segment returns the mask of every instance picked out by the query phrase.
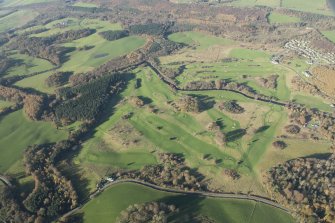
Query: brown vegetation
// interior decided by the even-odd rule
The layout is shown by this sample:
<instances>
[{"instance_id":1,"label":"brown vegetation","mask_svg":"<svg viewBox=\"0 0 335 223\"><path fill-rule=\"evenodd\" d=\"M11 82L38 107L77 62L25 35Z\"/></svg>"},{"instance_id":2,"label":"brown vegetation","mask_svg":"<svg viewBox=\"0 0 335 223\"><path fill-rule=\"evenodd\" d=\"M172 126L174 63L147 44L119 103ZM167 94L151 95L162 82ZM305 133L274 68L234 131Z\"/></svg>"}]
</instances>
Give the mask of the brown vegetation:
<instances>
[{"instance_id":1,"label":"brown vegetation","mask_svg":"<svg viewBox=\"0 0 335 223\"><path fill-rule=\"evenodd\" d=\"M149 203L136 204L129 206L126 210L122 211L120 215L116 221L118 223L145 223L149 222L154 223L167 223L167 216L178 211L174 205L168 205L164 203L154 202L147 202Z\"/></svg>"},{"instance_id":2,"label":"brown vegetation","mask_svg":"<svg viewBox=\"0 0 335 223\"><path fill-rule=\"evenodd\" d=\"M271 184L271 186L275 191L280 193L283 199L282 201L289 205L293 211L297 212L299 220L302 222L321 222L330 223L334 222L335 218L335 158L333 154L331 158L323 160L314 158L292 160L278 166L272 168L269 172L268 179Z\"/></svg>"}]
</instances>

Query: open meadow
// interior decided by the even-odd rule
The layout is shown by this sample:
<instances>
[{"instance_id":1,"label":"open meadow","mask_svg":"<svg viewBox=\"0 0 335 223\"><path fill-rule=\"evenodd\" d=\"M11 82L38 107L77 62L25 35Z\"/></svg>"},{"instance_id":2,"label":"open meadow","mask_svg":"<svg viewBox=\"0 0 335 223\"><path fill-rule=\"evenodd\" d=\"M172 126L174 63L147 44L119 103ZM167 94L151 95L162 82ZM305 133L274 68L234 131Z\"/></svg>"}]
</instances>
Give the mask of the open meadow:
<instances>
[{"instance_id":1,"label":"open meadow","mask_svg":"<svg viewBox=\"0 0 335 223\"><path fill-rule=\"evenodd\" d=\"M0 173L4 173L10 169L16 162L22 163L23 151L30 145L47 143L59 141L67 137L67 132L62 130L58 130L50 124L52 123L31 121L26 118L22 110L17 111L2 117L0 117L0 149L1 153L0 162Z\"/></svg>"}]
</instances>

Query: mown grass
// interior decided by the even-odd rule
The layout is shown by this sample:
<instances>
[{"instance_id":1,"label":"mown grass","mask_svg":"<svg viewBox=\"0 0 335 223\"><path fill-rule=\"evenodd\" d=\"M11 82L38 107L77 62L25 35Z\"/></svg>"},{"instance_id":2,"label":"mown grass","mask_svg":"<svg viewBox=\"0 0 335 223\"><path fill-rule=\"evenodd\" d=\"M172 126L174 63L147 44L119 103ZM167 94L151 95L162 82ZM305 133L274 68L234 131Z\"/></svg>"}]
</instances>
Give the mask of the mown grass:
<instances>
[{"instance_id":1,"label":"mown grass","mask_svg":"<svg viewBox=\"0 0 335 223\"><path fill-rule=\"evenodd\" d=\"M271 24L280 24L295 23L300 22L300 18L292 16L290 16L283 14L275 12L271 12L268 18L268 19Z\"/></svg>"},{"instance_id":2,"label":"mown grass","mask_svg":"<svg viewBox=\"0 0 335 223\"><path fill-rule=\"evenodd\" d=\"M224 222L231 223L236 222L265 223L269 222L280 223L287 223L294 222L291 216L277 209L261 204L255 202L230 199L221 199L207 198L196 196L191 196L177 195L172 193L162 192L147 188L146 187L129 183L122 184L116 185L108 189L84 206L82 210L84 222L91 222L93 221L98 223L115 222L121 211L127 208L129 205L153 201L160 201L169 204L174 204L179 210L178 214L170 215L167 221L177 223L190 222L192 217L199 215L207 216L218 222Z\"/></svg>"},{"instance_id":3,"label":"mown grass","mask_svg":"<svg viewBox=\"0 0 335 223\"><path fill-rule=\"evenodd\" d=\"M17 28L24 25L33 19L38 15L38 13L32 10L19 10L15 12L10 14L7 16L0 18L0 33L3 32L7 31L14 28Z\"/></svg>"},{"instance_id":4,"label":"mown grass","mask_svg":"<svg viewBox=\"0 0 335 223\"><path fill-rule=\"evenodd\" d=\"M20 161L23 152L29 145L40 144L59 141L67 137L67 132L62 130L56 130L50 123L42 122L31 121L27 119L24 115L22 109L0 118L0 154L1 152L0 161L0 173L4 173L16 162Z\"/></svg>"},{"instance_id":5,"label":"mown grass","mask_svg":"<svg viewBox=\"0 0 335 223\"><path fill-rule=\"evenodd\" d=\"M136 95L149 99L150 105L160 109L157 114L150 112L145 108L137 108L126 103L117 105L109 119L96 128L94 136L84 144L84 147L75 160L75 163L86 169L87 177L91 181L90 186L92 190L95 184L106 172L107 168L116 169L114 168L138 169L147 164L155 163L153 157L157 156L157 152L165 152L182 153L185 157L187 164L193 168L197 168L200 172L210 174L206 176L218 176L224 168L241 169L242 173L251 174L253 169L266 150L269 143L262 139L272 138L273 131L270 129L257 135L261 140L248 146L251 148L241 148L244 138L237 138L232 140L225 146L220 146L215 143L215 134L207 131L206 126L211 122L219 120L223 124L221 129L224 133L229 134L240 128L240 121L246 122L249 120L237 120L230 117L216 108L209 105L203 112L197 114L193 113L177 112L169 105L165 102L172 100L176 100L184 94L192 94L200 98L210 104L214 101L229 100L236 99L242 102L255 102L235 93L218 91L212 92L196 92L174 93L166 84L162 83L154 72L148 68L134 70L135 76L141 80L141 87L137 89L134 88L134 81L130 82L127 89L122 94L123 98ZM122 116L130 111L134 113L132 117L128 120L122 122L129 122L137 131L141 133L141 138L147 145L145 150L142 146L133 146L126 148L118 148L109 144L108 137L109 131L118 123ZM245 160L241 168L237 161ZM248 151L255 146L255 154ZM204 155L209 155L211 159L204 159ZM259 120L266 124L268 120ZM267 106L261 102L259 106ZM265 115L266 118L271 115Z\"/></svg>"},{"instance_id":6,"label":"mown grass","mask_svg":"<svg viewBox=\"0 0 335 223\"><path fill-rule=\"evenodd\" d=\"M330 105L330 103L325 103L322 98L310 95L306 95L296 94L295 96L294 94L293 100L300 104L306 105L306 107L311 108L316 108L322 111L328 112L332 112L333 110L333 109Z\"/></svg>"},{"instance_id":7,"label":"mown grass","mask_svg":"<svg viewBox=\"0 0 335 223\"><path fill-rule=\"evenodd\" d=\"M286 77L287 69L277 65L272 64L270 61L271 54L265 51L243 48L233 45L226 46L223 48L229 48L226 57L238 59L239 60L231 62L219 61L210 61L188 62L183 62L178 58L174 61L172 57L168 58L169 63L166 63L166 58L161 58L162 63L173 69L177 69L182 63L185 67L183 72L176 78L181 87L189 82L198 80L201 81L206 81L220 79L226 79L246 84L259 93L264 95L276 97L281 100L290 100L290 91L287 87L286 82ZM260 86L257 78L271 75L274 74L279 74L277 89L271 89ZM185 33L177 33L171 35L169 38L174 41L178 42L182 42L190 44L194 35L185 35ZM198 44L201 49L209 49L210 45ZM185 52L185 55L192 54L193 50ZM168 65L172 62L176 62L180 65ZM220 37L214 37L218 43L219 41ZM221 42L226 40L221 38ZM194 52L198 52L198 48Z\"/></svg>"}]
</instances>

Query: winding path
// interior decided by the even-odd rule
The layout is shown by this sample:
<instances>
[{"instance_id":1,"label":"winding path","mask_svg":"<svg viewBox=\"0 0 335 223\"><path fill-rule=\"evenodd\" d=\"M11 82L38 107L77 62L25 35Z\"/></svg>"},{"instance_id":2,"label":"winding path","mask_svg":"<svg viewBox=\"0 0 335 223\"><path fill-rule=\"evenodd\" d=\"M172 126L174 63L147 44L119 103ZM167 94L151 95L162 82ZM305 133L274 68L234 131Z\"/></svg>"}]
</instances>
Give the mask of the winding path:
<instances>
[{"instance_id":1,"label":"winding path","mask_svg":"<svg viewBox=\"0 0 335 223\"><path fill-rule=\"evenodd\" d=\"M170 188L163 187L142 181L133 179L121 179L107 184L101 189L94 192L90 195L89 199L85 200L80 206L70 211L62 216L61 218L67 217L79 210L87 203L91 200L95 198L95 197L106 189L114 185L125 183L131 183L141 185L155 190L177 194L186 195L196 196L200 196L212 198L227 199L235 199L242 200L253 201L265 204L281 210L287 213L291 214L290 210L282 206L275 201L264 197L253 195L244 194L224 193L207 192L201 191L187 191Z\"/></svg>"}]
</instances>

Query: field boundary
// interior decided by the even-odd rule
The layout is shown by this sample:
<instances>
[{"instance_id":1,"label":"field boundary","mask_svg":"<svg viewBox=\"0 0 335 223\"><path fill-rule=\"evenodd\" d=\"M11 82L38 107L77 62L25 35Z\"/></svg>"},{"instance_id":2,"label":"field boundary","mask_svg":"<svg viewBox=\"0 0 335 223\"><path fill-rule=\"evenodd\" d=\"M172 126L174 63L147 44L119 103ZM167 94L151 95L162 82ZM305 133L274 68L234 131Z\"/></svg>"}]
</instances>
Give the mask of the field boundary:
<instances>
[{"instance_id":1,"label":"field boundary","mask_svg":"<svg viewBox=\"0 0 335 223\"><path fill-rule=\"evenodd\" d=\"M273 207L281 210L289 214L291 214L290 210L284 207L275 201L268 198L255 195L245 194L224 193L220 193L200 191L186 191L170 188L163 187L146 182L138 180L132 179L121 179L107 184L102 188L92 193L87 200L86 200L78 207L70 211L59 218L59 219L67 217L79 210L86 204L93 199L98 195L108 188L117 184L130 183L141 185L152 189L164 192L172 193L176 194L196 196L201 196L210 198L227 199L232 199L243 200L254 201L258 203L262 203Z\"/></svg>"}]
</instances>

